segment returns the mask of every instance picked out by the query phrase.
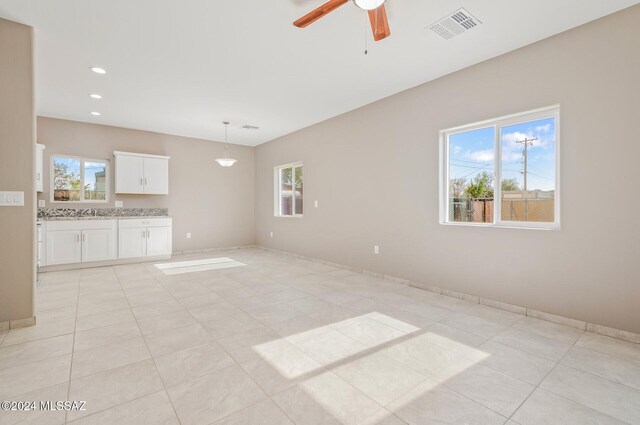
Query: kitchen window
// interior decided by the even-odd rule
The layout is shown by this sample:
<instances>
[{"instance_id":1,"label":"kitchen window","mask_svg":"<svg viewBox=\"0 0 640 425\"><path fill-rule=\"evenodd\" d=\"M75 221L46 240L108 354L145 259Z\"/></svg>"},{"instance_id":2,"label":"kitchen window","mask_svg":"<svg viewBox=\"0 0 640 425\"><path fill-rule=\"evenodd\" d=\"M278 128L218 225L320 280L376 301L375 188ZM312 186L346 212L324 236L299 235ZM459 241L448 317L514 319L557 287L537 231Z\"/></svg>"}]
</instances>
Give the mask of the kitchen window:
<instances>
[{"instance_id":1,"label":"kitchen window","mask_svg":"<svg viewBox=\"0 0 640 425\"><path fill-rule=\"evenodd\" d=\"M303 217L303 164L300 162L276 167L274 172L275 200L275 216L282 217Z\"/></svg>"},{"instance_id":2,"label":"kitchen window","mask_svg":"<svg viewBox=\"0 0 640 425\"><path fill-rule=\"evenodd\" d=\"M106 160L95 160L69 156L53 155L51 159L51 202L79 202L104 203L108 202L109 162Z\"/></svg>"},{"instance_id":3,"label":"kitchen window","mask_svg":"<svg viewBox=\"0 0 640 425\"><path fill-rule=\"evenodd\" d=\"M442 131L440 135L441 151L441 171L440 224L550 229L558 229L560 225L559 134L559 107L551 107Z\"/></svg>"}]
</instances>

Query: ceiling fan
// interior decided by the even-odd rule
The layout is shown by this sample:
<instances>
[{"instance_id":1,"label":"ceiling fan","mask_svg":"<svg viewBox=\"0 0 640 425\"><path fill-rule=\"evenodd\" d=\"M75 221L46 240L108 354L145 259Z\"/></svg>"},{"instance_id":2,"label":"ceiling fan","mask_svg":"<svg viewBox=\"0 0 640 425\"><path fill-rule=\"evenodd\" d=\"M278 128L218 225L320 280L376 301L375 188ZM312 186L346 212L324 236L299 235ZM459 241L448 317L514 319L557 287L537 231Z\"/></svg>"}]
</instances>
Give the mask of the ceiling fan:
<instances>
[{"instance_id":1,"label":"ceiling fan","mask_svg":"<svg viewBox=\"0 0 640 425\"><path fill-rule=\"evenodd\" d=\"M357 6L362 9L368 11L369 18L373 32L374 40L379 41L387 37L391 34L384 4L386 0L351 0ZM343 5L350 1L350 0L331 0L294 22L295 27L304 28L314 22Z\"/></svg>"}]
</instances>

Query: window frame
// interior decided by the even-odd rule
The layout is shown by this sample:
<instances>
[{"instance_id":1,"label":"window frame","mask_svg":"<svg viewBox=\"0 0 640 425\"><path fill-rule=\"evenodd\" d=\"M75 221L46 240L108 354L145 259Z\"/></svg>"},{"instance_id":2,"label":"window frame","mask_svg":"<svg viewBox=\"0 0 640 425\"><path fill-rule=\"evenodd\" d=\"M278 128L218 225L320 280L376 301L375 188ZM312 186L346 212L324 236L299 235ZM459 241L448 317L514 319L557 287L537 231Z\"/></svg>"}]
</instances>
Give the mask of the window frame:
<instances>
[{"instance_id":1,"label":"window frame","mask_svg":"<svg viewBox=\"0 0 640 425\"><path fill-rule=\"evenodd\" d=\"M50 158L49 171L50 182L49 186L50 192L50 203L61 204L66 204L64 205L81 203L90 204L102 204L109 203L110 191L110 159L95 159L84 157L60 154L51 154ZM63 201L55 200L54 185L54 176L55 168L54 164L55 158L65 158L79 160L80 162L80 179L81 183L80 200L76 201ZM85 162L103 162L106 164L105 171L105 200L85 200L84 197L84 177Z\"/></svg>"},{"instance_id":2,"label":"window frame","mask_svg":"<svg viewBox=\"0 0 640 425\"><path fill-rule=\"evenodd\" d=\"M274 216L284 218L303 218L304 214L295 214L296 206L295 207L296 202L295 189L292 191L292 207L293 215L283 215L281 209L281 193L282 189L281 174L281 170L288 168L292 168L292 180L295 182L295 168L302 168L303 172L303 188L304 186L304 165L302 161L295 162L274 167ZM304 204L304 195L302 195L302 201ZM295 183L291 186L295 187Z\"/></svg>"},{"instance_id":3,"label":"window frame","mask_svg":"<svg viewBox=\"0 0 640 425\"><path fill-rule=\"evenodd\" d=\"M439 213L439 224L449 226L489 227L546 230L560 230L561 216L561 190L560 123L560 105L555 105L547 107L510 115L439 131L440 156ZM501 186L502 176L502 129L508 126L550 118L555 119L555 146L554 150L555 160L554 222L507 221L502 219L502 190ZM456 222L449 221L449 190L450 178L449 137L456 134L492 127L494 128L494 147L495 151L494 170L494 221L490 223Z\"/></svg>"}]
</instances>

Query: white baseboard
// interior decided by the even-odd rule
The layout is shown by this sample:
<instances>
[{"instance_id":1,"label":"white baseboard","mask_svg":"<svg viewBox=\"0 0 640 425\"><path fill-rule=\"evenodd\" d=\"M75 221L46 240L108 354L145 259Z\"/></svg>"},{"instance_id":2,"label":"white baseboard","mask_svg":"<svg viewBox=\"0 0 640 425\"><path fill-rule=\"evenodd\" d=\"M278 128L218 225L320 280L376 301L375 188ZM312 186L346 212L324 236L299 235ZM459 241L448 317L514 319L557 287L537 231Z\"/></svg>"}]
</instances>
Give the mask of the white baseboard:
<instances>
[{"instance_id":1,"label":"white baseboard","mask_svg":"<svg viewBox=\"0 0 640 425\"><path fill-rule=\"evenodd\" d=\"M29 318L17 319L8 321L0 322L0 331L9 331L7 330L32 326L36 324L36 317L27 317Z\"/></svg>"}]
</instances>

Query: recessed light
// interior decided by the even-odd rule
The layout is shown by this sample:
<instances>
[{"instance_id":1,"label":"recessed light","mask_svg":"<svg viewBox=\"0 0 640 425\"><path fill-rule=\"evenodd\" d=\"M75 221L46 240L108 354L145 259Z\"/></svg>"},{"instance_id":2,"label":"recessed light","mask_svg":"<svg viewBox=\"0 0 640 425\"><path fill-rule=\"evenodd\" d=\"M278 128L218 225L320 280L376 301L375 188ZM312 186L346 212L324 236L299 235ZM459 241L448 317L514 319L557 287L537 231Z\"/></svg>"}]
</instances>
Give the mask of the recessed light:
<instances>
[{"instance_id":1,"label":"recessed light","mask_svg":"<svg viewBox=\"0 0 640 425\"><path fill-rule=\"evenodd\" d=\"M102 114L99 112L94 112L96 111L90 113L92 114L90 115L99 116Z\"/></svg>"},{"instance_id":2,"label":"recessed light","mask_svg":"<svg viewBox=\"0 0 640 425\"><path fill-rule=\"evenodd\" d=\"M98 94L90 94L89 96L94 99L102 99L102 96Z\"/></svg>"},{"instance_id":3,"label":"recessed light","mask_svg":"<svg viewBox=\"0 0 640 425\"><path fill-rule=\"evenodd\" d=\"M91 67L90 69L94 72L100 74L106 74L106 70L102 69L104 68L96 67Z\"/></svg>"}]
</instances>

